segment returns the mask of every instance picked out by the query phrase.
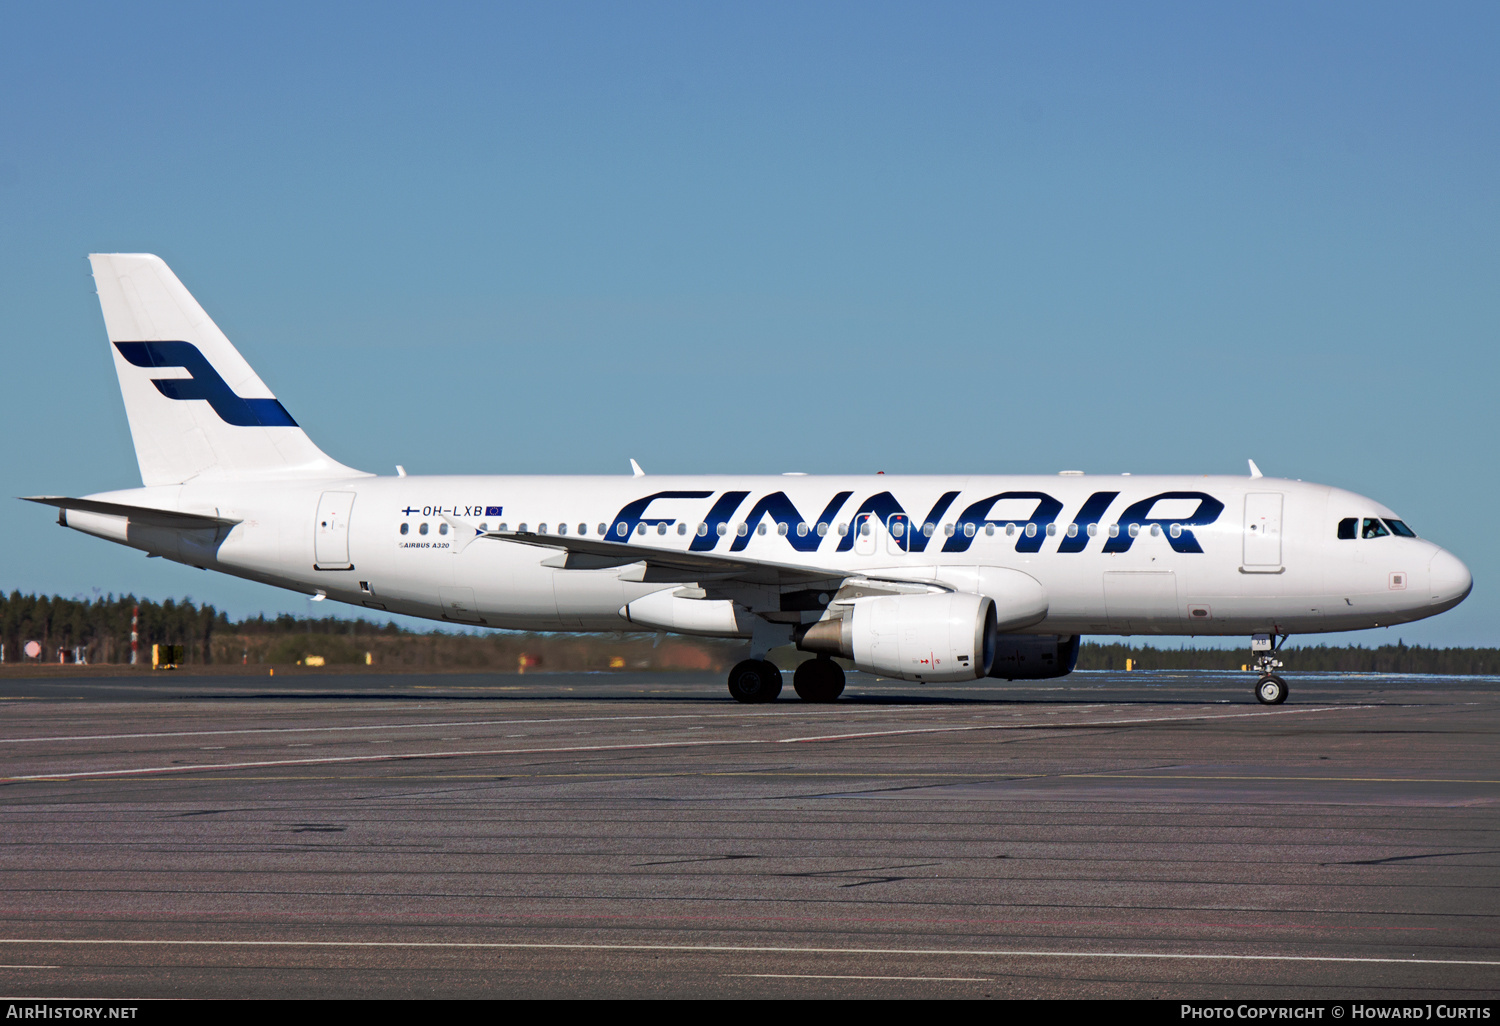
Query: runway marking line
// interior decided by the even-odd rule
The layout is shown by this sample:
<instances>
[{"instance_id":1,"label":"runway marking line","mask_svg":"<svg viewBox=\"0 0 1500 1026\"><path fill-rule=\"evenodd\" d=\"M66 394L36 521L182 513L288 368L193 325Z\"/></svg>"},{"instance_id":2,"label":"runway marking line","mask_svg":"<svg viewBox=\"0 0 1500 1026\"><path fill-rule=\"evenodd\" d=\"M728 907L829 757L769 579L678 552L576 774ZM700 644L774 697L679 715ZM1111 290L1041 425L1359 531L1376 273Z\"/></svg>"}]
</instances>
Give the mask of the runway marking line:
<instances>
[{"instance_id":1,"label":"runway marking line","mask_svg":"<svg viewBox=\"0 0 1500 1026\"><path fill-rule=\"evenodd\" d=\"M649 715L628 715L593 717L560 717L467 721L436 721L425 723L405 723L315 727L269 727L198 731L173 731L88 735L0 738L0 744L154 738L269 734L295 732L336 732L527 724L616 722L621 721L751 717L761 718L765 713L740 711L731 713L700 713ZM889 714L897 710L860 710L860 713ZM788 709L781 717L795 714L795 709ZM1081 708L1097 708L1101 706L1091 705Z\"/></svg>"},{"instance_id":2,"label":"runway marking line","mask_svg":"<svg viewBox=\"0 0 1500 1026\"><path fill-rule=\"evenodd\" d=\"M354 949L507 950L544 950L606 952L633 952L801 954L864 956L904 956L1115 959L1206 961L1268 961L1282 962L1436 965L1500 967L1500 960L1262 954L1031 950L1027 949L950 949L844 948L801 946L783 946L534 942L250 940L0 938L0 944L89 946L317 948Z\"/></svg>"},{"instance_id":3,"label":"runway marking line","mask_svg":"<svg viewBox=\"0 0 1500 1026\"><path fill-rule=\"evenodd\" d=\"M1019 731L1039 729L1044 725L1029 723L962 725L776 739L752 738L715 739L528 748L426 752L354 756L330 756L304 759L264 760L237 763L177 765L22 775L0 777L0 783L13 783L192 772L361 763L383 761L441 759L515 755L566 754L588 752L651 750L671 748L745 746L772 744L830 742L888 736L986 731ZM1070 723L1048 723L1046 729L1112 726L1297 715L1376 707L1317 707L1222 714L1200 713L1186 716L1107 720L1088 720Z\"/></svg>"},{"instance_id":4,"label":"runway marking line","mask_svg":"<svg viewBox=\"0 0 1500 1026\"><path fill-rule=\"evenodd\" d=\"M1381 782L1500 784L1500 779L1424 778L1389 778L1241 775L1237 775L1129 774L1100 773L1096 774L1057 774L1059 778L1085 779L1197 780L1216 781L1234 780L1263 781L1342 782Z\"/></svg>"},{"instance_id":5,"label":"runway marking line","mask_svg":"<svg viewBox=\"0 0 1500 1026\"><path fill-rule=\"evenodd\" d=\"M1213 720L1339 711L1347 709L1370 709L1374 706L1344 706L1254 711L1241 713L1215 714L1203 713L1185 716L1157 717L1115 720L1093 720L1069 723L980 724L974 725L900 729L888 731L877 731L780 739L779 743L816 742L914 734L997 730L1013 730L1036 729L1044 726L1049 729L1094 726L1129 725L1162 722L1179 722L1189 720Z\"/></svg>"},{"instance_id":6,"label":"runway marking line","mask_svg":"<svg viewBox=\"0 0 1500 1026\"><path fill-rule=\"evenodd\" d=\"M644 770L633 772L605 771L561 773L517 773L498 770L484 773L454 774L431 773L389 776L386 780L434 781L561 780L671 778L754 777L801 779L942 779L963 782L1019 782L1042 779L1164 779L1155 777L1102 774L1074 774L1002 772L937 772L885 773L873 771L797 771L769 770L711 771ZM1500 780L1449 778L1355 778L1333 777L1219 777L1206 776L1190 778L1164 778L1173 779L1290 781L1323 783L1332 782L1499 784ZM250 781L331 780L369 780L365 777L279 776L240 776L235 779ZM183 778L192 781L220 781L226 779L220 775Z\"/></svg>"},{"instance_id":7,"label":"runway marking line","mask_svg":"<svg viewBox=\"0 0 1500 1026\"><path fill-rule=\"evenodd\" d=\"M948 982L994 982L989 978L894 976L848 975L818 974L741 974L720 974L725 978L805 979L828 980L893 981Z\"/></svg>"}]
</instances>

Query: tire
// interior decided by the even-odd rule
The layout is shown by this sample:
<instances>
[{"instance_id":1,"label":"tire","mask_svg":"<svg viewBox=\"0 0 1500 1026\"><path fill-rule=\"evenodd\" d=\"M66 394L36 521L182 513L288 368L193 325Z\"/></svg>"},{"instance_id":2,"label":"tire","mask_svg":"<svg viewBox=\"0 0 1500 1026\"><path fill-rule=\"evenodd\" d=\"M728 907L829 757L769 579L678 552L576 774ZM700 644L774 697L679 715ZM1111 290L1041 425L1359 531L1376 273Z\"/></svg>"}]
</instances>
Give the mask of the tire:
<instances>
[{"instance_id":1,"label":"tire","mask_svg":"<svg viewBox=\"0 0 1500 1026\"><path fill-rule=\"evenodd\" d=\"M780 671L772 664L763 660L746 659L740 662L729 672L728 683L730 694L738 701L744 703L757 703L774 700L779 695L782 685Z\"/></svg>"},{"instance_id":2,"label":"tire","mask_svg":"<svg viewBox=\"0 0 1500 1026\"><path fill-rule=\"evenodd\" d=\"M840 696L845 686L844 670L830 659L814 658L805 661L799 665L794 675L793 684L795 691L803 701L818 703L832 703Z\"/></svg>"},{"instance_id":3,"label":"tire","mask_svg":"<svg viewBox=\"0 0 1500 1026\"><path fill-rule=\"evenodd\" d=\"M773 663L768 660L760 662L768 678L769 683L760 701L771 702L776 701L783 689L783 678L780 669Z\"/></svg>"},{"instance_id":4,"label":"tire","mask_svg":"<svg viewBox=\"0 0 1500 1026\"><path fill-rule=\"evenodd\" d=\"M1283 679L1273 674L1268 674L1261 677L1256 685L1255 692L1257 699L1261 704L1274 705L1282 704L1286 700L1288 693L1288 687Z\"/></svg>"}]
</instances>

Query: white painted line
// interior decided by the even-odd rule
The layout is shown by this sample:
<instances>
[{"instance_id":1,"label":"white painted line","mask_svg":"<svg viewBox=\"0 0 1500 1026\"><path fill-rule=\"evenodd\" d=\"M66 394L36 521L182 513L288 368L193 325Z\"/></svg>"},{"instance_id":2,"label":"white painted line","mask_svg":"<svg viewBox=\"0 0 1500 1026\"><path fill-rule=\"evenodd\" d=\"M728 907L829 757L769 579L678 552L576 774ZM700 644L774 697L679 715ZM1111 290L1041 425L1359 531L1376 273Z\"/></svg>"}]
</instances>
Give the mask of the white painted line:
<instances>
[{"instance_id":1,"label":"white painted line","mask_svg":"<svg viewBox=\"0 0 1500 1026\"><path fill-rule=\"evenodd\" d=\"M727 978L803 979L834 980L950 982L994 982L989 978L952 977L877 976L857 975L780 974L720 974Z\"/></svg>"},{"instance_id":2,"label":"white painted line","mask_svg":"<svg viewBox=\"0 0 1500 1026\"><path fill-rule=\"evenodd\" d=\"M156 774L313 766L391 761L637 750L714 746L746 746L768 744L824 742L907 734L922 734L992 730L1018 730L1037 729L1038 723L949 726L879 732L773 739L746 738L476 750L465 750L267 760L214 764L186 764L8 776L0 777L0 783L134 776ZM1239 718L1249 716L1281 716L1374 707L1356 706L1280 710L1222 715L1202 714L1174 717L1084 721L1046 724L1049 728L1064 727L1110 726Z\"/></svg>"},{"instance_id":3,"label":"white painted line","mask_svg":"<svg viewBox=\"0 0 1500 1026\"><path fill-rule=\"evenodd\" d=\"M1310 713L1375 708L1371 706L1342 706L1283 709L1221 714L1207 713L1193 715L1112 720L1087 720L1070 722L1022 723L946 726L788 738L780 739L778 743L817 742L914 734L1000 730L1020 730L1046 728L1126 725L1199 720L1212 720L1267 716L1281 716Z\"/></svg>"},{"instance_id":4,"label":"white painted line","mask_svg":"<svg viewBox=\"0 0 1500 1026\"><path fill-rule=\"evenodd\" d=\"M893 956L1082 958L1209 961L1231 961L1479 966L1500 967L1500 960L1297 955L1285 954L1234 954L1133 951L1072 951L1016 949L928 949L726 945L505 942L251 940L103 939L0 938L0 944L88 946L213 947L450 950L542 950L620 952L643 951L699 953L819 954L857 956Z\"/></svg>"},{"instance_id":5,"label":"white painted line","mask_svg":"<svg viewBox=\"0 0 1500 1026\"><path fill-rule=\"evenodd\" d=\"M730 745L763 744L767 741L737 740L715 740L540 748L430 752L360 756L342 756L214 764L176 765L0 777L0 783L143 775L161 773L286 767L484 756L541 754Z\"/></svg>"},{"instance_id":6,"label":"white painted line","mask_svg":"<svg viewBox=\"0 0 1500 1026\"><path fill-rule=\"evenodd\" d=\"M329 727L249 728L225 730L156 732L86 735L0 738L0 744L12 744L44 742L211 736L322 732L332 733L354 731L419 729L426 728L560 723L719 718L765 718L767 712L746 712L649 715L629 715L598 717L562 717L483 721L436 721L428 723L400 723ZM859 714L882 713L889 715L894 711L861 709ZM794 708L781 715L793 714Z\"/></svg>"},{"instance_id":7,"label":"white painted line","mask_svg":"<svg viewBox=\"0 0 1500 1026\"><path fill-rule=\"evenodd\" d=\"M0 970L50 970L59 969L61 966L53 965L0 965Z\"/></svg>"}]
</instances>

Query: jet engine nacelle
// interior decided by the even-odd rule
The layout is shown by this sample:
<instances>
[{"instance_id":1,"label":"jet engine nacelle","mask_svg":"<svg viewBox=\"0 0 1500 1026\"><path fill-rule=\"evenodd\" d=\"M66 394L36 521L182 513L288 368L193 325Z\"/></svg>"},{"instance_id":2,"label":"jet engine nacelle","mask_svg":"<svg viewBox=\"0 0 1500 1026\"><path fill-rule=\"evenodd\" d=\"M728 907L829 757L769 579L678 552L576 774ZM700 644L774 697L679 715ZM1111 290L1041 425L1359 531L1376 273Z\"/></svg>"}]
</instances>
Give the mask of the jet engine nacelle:
<instances>
[{"instance_id":1,"label":"jet engine nacelle","mask_svg":"<svg viewBox=\"0 0 1500 1026\"><path fill-rule=\"evenodd\" d=\"M859 670L908 680L932 682L969 681L985 677L993 663L997 634L994 601L983 595L954 592L869 597L853 602L842 619L824 620L810 626L798 641L799 648L852 659Z\"/></svg>"},{"instance_id":2,"label":"jet engine nacelle","mask_svg":"<svg viewBox=\"0 0 1500 1026\"><path fill-rule=\"evenodd\" d=\"M1003 634L999 637L996 654L987 676L1009 680L1030 680L1047 679L1068 675L1075 668L1079 652L1080 636L1024 635Z\"/></svg>"}]
</instances>

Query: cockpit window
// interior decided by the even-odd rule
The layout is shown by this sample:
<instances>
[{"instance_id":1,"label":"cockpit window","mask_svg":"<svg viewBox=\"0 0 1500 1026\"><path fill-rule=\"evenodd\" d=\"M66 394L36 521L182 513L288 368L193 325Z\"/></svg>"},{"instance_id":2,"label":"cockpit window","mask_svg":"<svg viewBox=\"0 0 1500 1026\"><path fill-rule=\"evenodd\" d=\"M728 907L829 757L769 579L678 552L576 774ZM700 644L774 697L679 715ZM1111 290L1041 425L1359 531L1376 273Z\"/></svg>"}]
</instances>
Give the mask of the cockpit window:
<instances>
[{"instance_id":1,"label":"cockpit window","mask_svg":"<svg viewBox=\"0 0 1500 1026\"><path fill-rule=\"evenodd\" d=\"M1362 538L1369 539L1387 536L1391 534L1378 518L1364 518L1363 523Z\"/></svg>"},{"instance_id":2,"label":"cockpit window","mask_svg":"<svg viewBox=\"0 0 1500 1026\"><path fill-rule=\"evenodd\" d=\"M1337 531L1337 537L1341 540L1353 540L1357 538L1358 518L1345 518L1339 521Z\"/></svg>"},{"instance_id":3,"label":"cockpit window","mask_svg":"<svg viewBox=\"0 0 1500 1026\"><path fill-rule=\"evenodd\" d=\"M1403 522L1399 520L1386 518L1384 522L1396 536L1415 538L1415 533Z\"/></svg>"}]
</instances>

